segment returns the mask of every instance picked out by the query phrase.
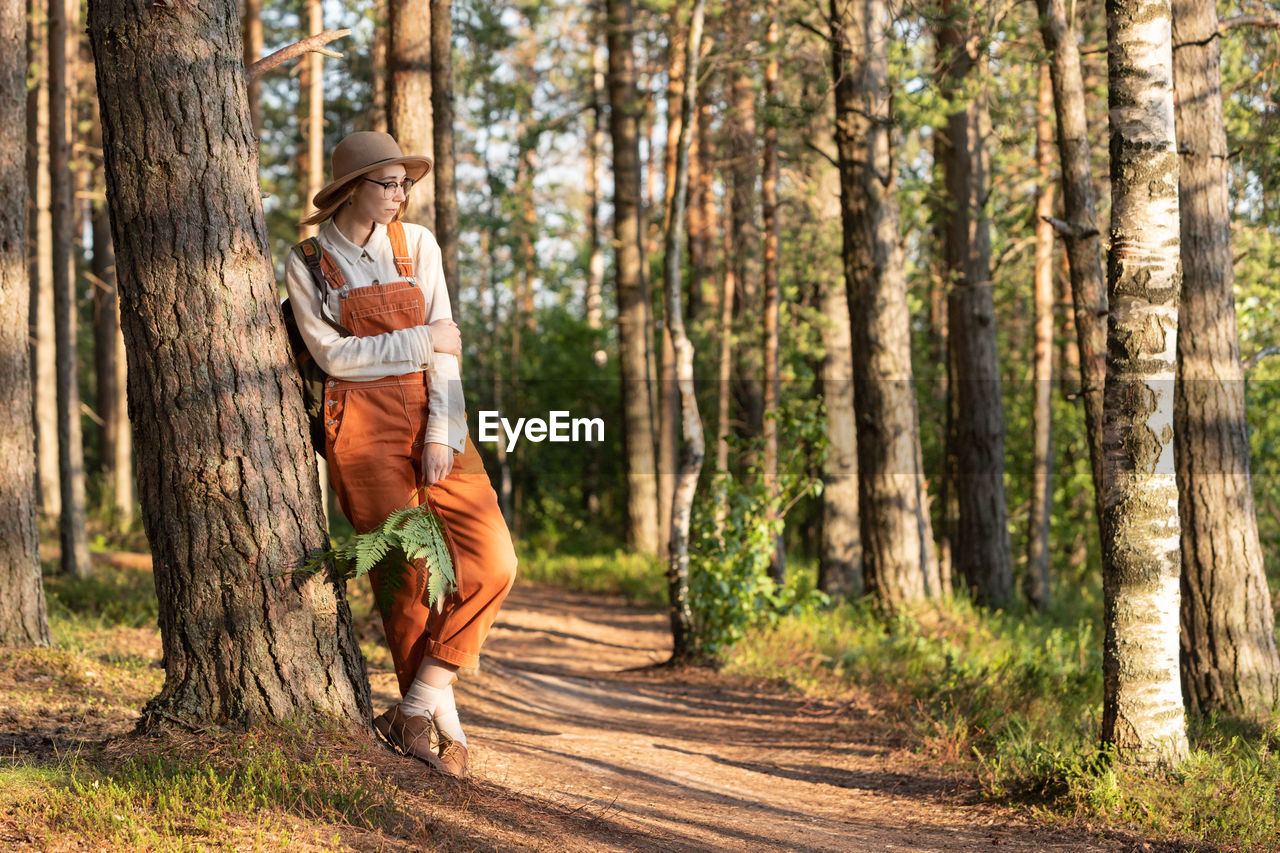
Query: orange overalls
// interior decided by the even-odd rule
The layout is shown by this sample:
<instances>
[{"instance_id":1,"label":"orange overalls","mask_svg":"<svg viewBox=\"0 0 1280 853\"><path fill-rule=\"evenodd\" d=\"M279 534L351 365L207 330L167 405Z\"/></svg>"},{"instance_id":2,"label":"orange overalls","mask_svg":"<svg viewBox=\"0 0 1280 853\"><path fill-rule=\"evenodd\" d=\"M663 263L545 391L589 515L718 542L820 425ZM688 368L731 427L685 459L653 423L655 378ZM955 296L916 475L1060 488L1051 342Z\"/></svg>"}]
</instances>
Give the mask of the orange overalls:
<instances>
[{"instance_id":1,"label":"orange overalls","mask_svg":"<svg viewBox=\"0 0 1280 853\"><path fill-rule=\"evenodd\" d=\"M402 695L409 690L425 654L466 669L478 666L478 652L515 578L516 560L510 534L478 452L468 436L463 454L456 454L450 474L427 489L428 499L444 522L453 550L458 590L434 610L427 605L427 572L421 560L409 567L388 611L381 614ZM328 379L325 390L326 448L330 481L342 508L358 534L377 528L392 511L419 503L419 467L425 445L429 382L427 370L370 381ZM340 298L340 324L362 338L425 323L425 297L414 281L403 229L393 222L388 231L399 274L408 279L351 289ZM321 264L332 288L342 288L341 274L326 255ZM377 569L369 574L376 596L383 579Z\"/></svg>"}]
</instances>

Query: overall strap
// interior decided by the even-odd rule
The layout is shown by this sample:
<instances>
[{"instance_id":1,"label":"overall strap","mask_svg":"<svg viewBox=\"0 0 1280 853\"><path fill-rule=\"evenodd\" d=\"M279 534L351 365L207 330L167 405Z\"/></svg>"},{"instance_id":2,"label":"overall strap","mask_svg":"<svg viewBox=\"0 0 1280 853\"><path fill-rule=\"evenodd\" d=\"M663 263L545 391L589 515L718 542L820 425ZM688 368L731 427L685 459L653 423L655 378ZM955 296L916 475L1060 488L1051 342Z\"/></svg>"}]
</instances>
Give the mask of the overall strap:
<instances>
[{"instance_id":1,"label":"overall strap","mask_svg":"<svg viewBox=\"0 0 1280 853\"><path fill-rule=\"evenodd\" d=\"M398 274L408 279L412 279L414 275L413 261L409 254L406 234L402 221L392 221L387 226L387 234L392 247L394 259Z\"/></svg>"},{"instance_id":2,"label":"overall strap","mask_svg":"<svg viewBox=\"0 0 1280 853\"><path fill-rule=\"evenodd\" d=\"M320 314L322 319L344 337L353 336L351 332L329 316L327 304L329 288L339 289L345 285L343 277L333 262L323 251L316 237L311 237L297 244L295 248L311 273L312 279L321 293Z\"/></svg>"}]
</instances>

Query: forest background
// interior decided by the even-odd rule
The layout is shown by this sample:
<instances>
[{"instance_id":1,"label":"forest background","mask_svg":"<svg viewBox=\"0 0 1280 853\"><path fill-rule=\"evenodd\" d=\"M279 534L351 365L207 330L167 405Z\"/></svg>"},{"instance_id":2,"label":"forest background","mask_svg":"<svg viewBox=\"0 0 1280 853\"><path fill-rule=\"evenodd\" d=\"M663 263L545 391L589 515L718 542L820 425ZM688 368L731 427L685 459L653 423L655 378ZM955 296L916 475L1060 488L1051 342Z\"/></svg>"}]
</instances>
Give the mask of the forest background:
<instances>
[{"instance_id":1,"label":"forest background","mask_svg":"<svg viewBox=\"0 0 1280 853\"><path fill-rule=\"evenodd\" d=\"M708 7L690 162L684 308L708 450L692 512L689 585L694 650L704 658L821 693L881 679L926 710L921 731L956 761L974 761L990 795L1034 798L1190 837L1265 847L1274 840L1278 787L1274 723L1266 713L1191 715L1195 761L1174 778L1120 777L1093 761L1102 705L1103 570L1066 254L1035 227L1045 213L1062 219L1041 13L1030 3L911 5L894 10L885 43L891 99L892 174L881 176L898 204L923 478L941 562L931 615L903 611L863 573L850 462L831 450L831 435L853 425L848 373L830 373L835 333L848 331L844 256L830 33L832 9L816 3L717 3ZM605 446L521 442L510 452L481 445L519 546L525 577L666 602L664 567L678 447L663 331L664 242L671 213L676 122L689 10L661 2L639 4L626 15L637 70L641 293L649 332L643 382L623 381L626 302L613 249L616 191L604 11L592 5L455 1L451 6L457 271L455 312L463 329L470 414L493 408L514 419L562 410L606 421ZM45 560L54 620L107 569L89 567L89 549L145 550L133 478L93 64L82 11L68 6L66 168L45 112L59 68L43 57L54 31L39 8L28 9L30 220L34 413L42 532L61 535L60 564ZM351 31L328 45L342 55L292 62L262 76L250 98L260 130L260 188L277 276L334 144L353 130L392 129L409 151L431 143L430 114L396 127L390 23L404 5L251 3L244 7L246 61L323 29ZM1276 211L1275 12L1265 4L1222 4L1221 74L1230 181L1231 254L1259 544L1272 597L1280 578L1279 366L1280 334L1271 304ZM990 332L1003 418L1000 528L1009 581L1002 588L951 566L956 524L956 387L946 305L960 273L947 257L947 228L961 210L989 223ZM1099 222L1108 221L1107 10L1090 1L1074 6ZM971 131L989 180L985 186L947 184L944 140L950 117L978 106ZM76 363L56 360L55 275L70 283ZM651 458L640 471L628 402L642 386L650 400ZM1200 810L1230 790L1259 809L1237 817ZM1048 348L1053 375L1037 374L1037 322L1051 319ZM435 227L430 188L417 187L410 219ZM649 480L654 518L647 526L634 510L637 477ZM63 438L83 451L58 458L58 406L74 411ZM955 73L956 42L972 53L974 73ZM1037 259L1051 277L1051 299L1036 296ZM1037 391L1049 381L1050 418L1036 413ZM80 401L54 393L70 369ZM337 512L329 514L332 536L350 534ZM1051 420L1050 457L1034 449ZM1032 709L1002 721L1009 707Z\"/></svg>"}]
</instances>

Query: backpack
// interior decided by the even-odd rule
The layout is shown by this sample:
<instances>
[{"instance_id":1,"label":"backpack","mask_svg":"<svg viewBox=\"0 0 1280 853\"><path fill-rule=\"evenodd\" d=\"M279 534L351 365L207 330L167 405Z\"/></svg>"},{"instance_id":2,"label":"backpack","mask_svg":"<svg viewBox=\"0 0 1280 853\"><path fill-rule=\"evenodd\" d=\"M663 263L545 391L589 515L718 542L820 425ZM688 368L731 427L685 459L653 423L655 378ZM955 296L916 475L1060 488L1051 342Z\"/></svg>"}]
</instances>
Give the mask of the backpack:
<instances>
[{"instance_id":1,"label":"backpack","mask_svg":"<svg viewBox=\"0 0 1280 853\"><path fill-rule=\"evenodd\" d=\"M281 304L282 315L294 361L300 375L304 408L308 418L310 438L316 453L325 458L324 389L328 376L315 360L306 345L299 330L291 300L286 297ZM322 266L323 252L316 238L311 237L293 247L304 260L321 295L321 317L343 337L352 336L351 332L329 317L327 313L328 276ZM330 270L338 279L341 287L341 276L335 268Z\"/></svg>"},{"instance_id":2,"label":"backpack","mask_svg":"<svg viewBox=\"0 0 1280 853\"><path fill-rule=\"evenodd\" d=\"M282 315L294 361L300 374L304 406L308 419L311 442L315 450L321 457L325 457L325 434L324 389L328 376L314 359L300 333L290 299L286 297L281 304ZM294 249L304 261L321 295L321 318L344 337L353 336L351 332L327 314L327 298L331 282L337 290L345 285L341 272L324 253L317 239L313 236L296 245ZM410 280L414 277L413 264L408 252L407 239L403 225L396 220L386 226L398 273Z\"/></svg>"}]
</instances>

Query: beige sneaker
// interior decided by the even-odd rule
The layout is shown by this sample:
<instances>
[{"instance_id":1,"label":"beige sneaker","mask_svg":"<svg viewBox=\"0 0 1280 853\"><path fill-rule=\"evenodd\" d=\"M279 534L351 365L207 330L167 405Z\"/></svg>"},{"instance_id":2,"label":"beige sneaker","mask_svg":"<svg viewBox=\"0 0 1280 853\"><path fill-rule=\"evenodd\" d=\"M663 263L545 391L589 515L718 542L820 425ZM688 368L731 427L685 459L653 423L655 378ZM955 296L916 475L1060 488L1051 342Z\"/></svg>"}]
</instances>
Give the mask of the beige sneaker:
<instances>
[{"instance_id":1,"label":"beige sneaker","mask_svg":"<svg viewBox=\"0 0 1280 853\"><path fill-rule=\"evenodd\" d=\"M438 755L441 770L447 774L461 779L467 775L467 768L468 752L467 747L453 738L437 726L437 735L439 744Z\"/></svg>"}]
</instances>

